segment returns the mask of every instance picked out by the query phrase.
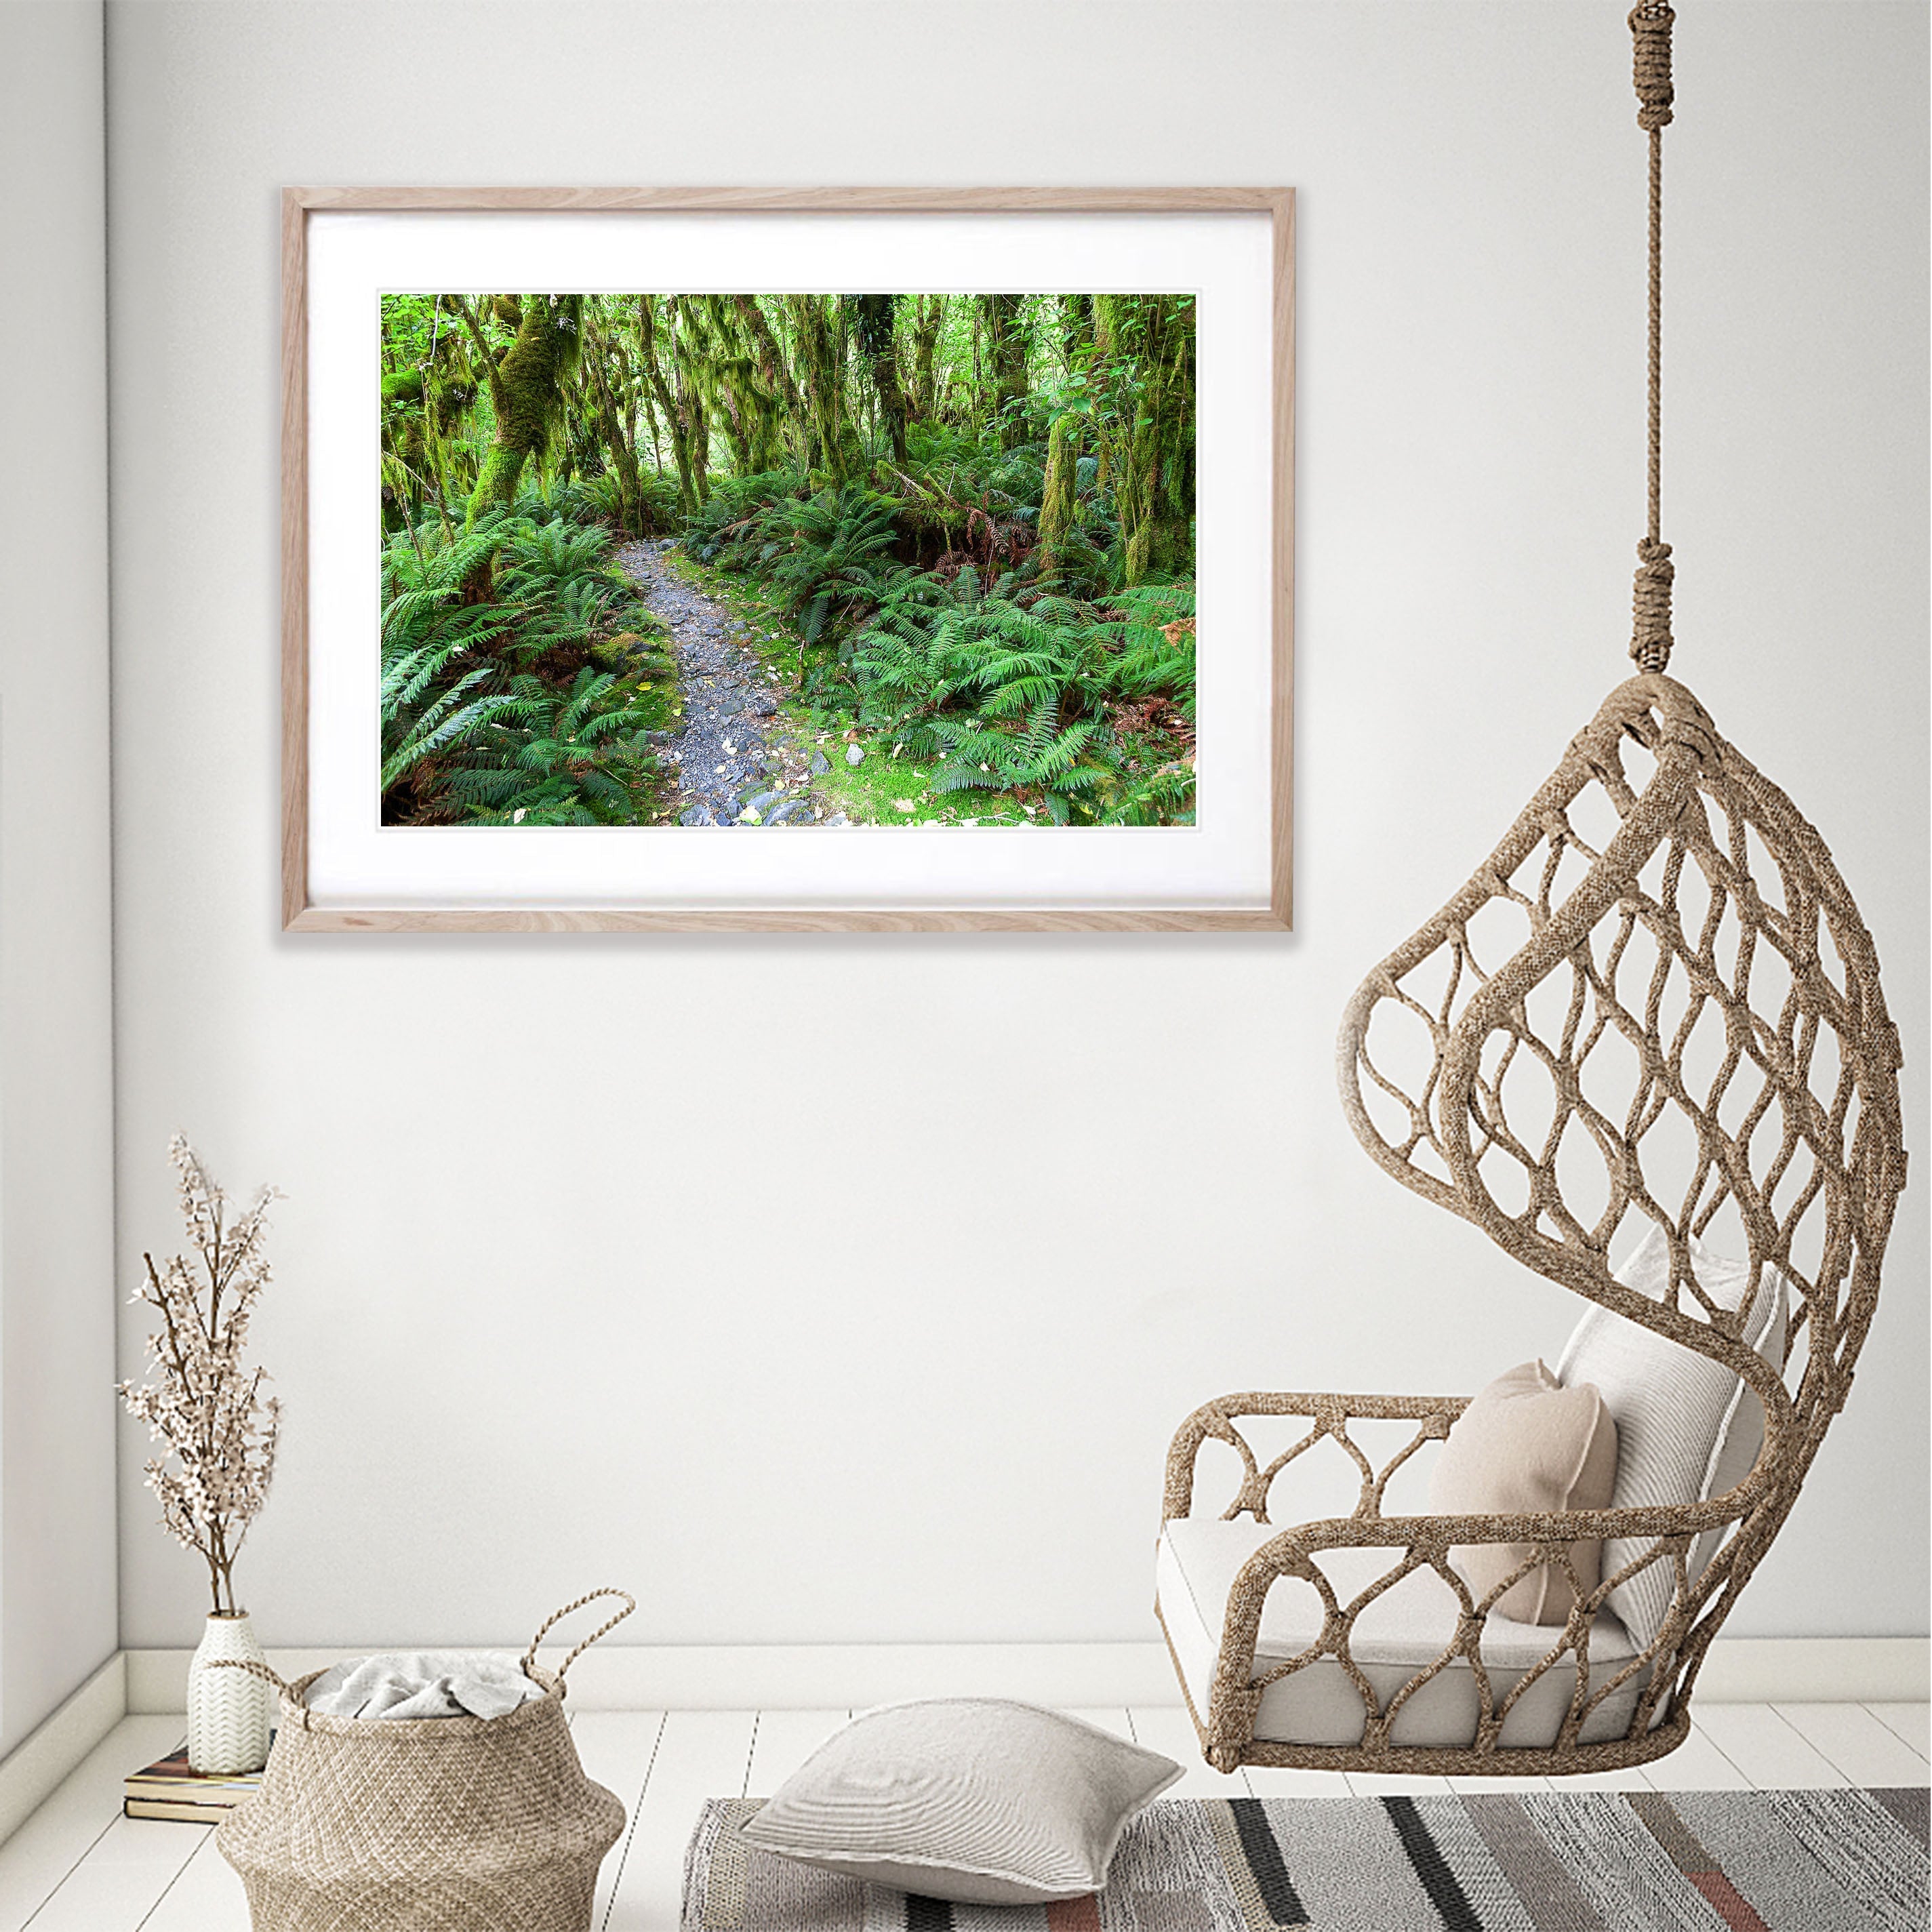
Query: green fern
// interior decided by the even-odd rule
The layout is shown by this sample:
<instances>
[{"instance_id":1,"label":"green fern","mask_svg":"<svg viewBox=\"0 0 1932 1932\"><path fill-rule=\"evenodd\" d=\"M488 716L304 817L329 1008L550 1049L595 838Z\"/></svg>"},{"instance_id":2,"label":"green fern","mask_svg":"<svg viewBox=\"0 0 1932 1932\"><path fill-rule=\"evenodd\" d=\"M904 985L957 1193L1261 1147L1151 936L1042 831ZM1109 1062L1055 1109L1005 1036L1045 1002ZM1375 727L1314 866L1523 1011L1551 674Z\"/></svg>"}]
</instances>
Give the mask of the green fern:
<instances>
[{"instance_id":1,"label":"green fern","mask_svg":"<svg viewBox=\"0 0 1932 1932\"><path fill-rule=\"evenodd\" d=\"M636 823L644 815L652 760L648 750L634 740L646 720L613 676L585 667L565 692L526 673L512 678L509 691L452 760L446 783L472 822L481 824L590 824Z\"/></svg>"},{"instance_id":2,"label":"green fern","mask_svg":"<svg viewBox=\"0 0 1932 1932\"><path fill-rule=\"evenodd\" d=\"M1171 586L1127 593L1107 610L1064 596L1033 596L1021 603L1009 575L988 590L976 572L963 570L949 587L929 576L889 592L856 641L852 662L862 692L861 718L915 754L938 760L931 785L940 794L977 788L1040 799L1056 822L1168 823L1192 808L1192 765L1168 759L1158 778L1139 776L1140 748L1130 762L1109 718L1123 700L1160 696L1191 724L1194 704L1194 659L1190 590Z\"/></svg>"},{"instance_id":3,"label":"green fern","mask_svg":"<svg viewBox=\"0 0 1932 1932\"><path fill-rule=\"evenodd\" d=\"M598 651L612 626L628 616L648 622L610 560L610 532L556 517L542 524L499 512L466 534L429 543L394 538L385 553L380 705L384 822L634 823L646 814L658 769L638 736L652 722L629 680L583 659ZM493 596L466 603L482 571L492 565Z\"/></svg>"}]
</instances>

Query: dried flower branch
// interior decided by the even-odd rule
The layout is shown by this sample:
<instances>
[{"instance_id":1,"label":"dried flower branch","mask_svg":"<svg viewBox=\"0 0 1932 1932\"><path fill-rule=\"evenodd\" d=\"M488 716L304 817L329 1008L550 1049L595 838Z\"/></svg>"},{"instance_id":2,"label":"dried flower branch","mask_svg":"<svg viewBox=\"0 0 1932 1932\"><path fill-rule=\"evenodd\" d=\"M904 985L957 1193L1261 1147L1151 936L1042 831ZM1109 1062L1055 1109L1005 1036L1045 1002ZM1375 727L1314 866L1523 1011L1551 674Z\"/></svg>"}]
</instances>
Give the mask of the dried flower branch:
<instances>
[{"instance_id":1,"label":"dried flower branch","mask_svg":"<svg viewBox=\"0 0 1932 1932\"><path fill-rule=\"evenodd\" d=\"M230 1202L180 1133L168 1148L195 1264L177 1255L160 1265L145 1253L146 1278L131 1299L157 1310L163 1326L146 1340L153 1378L118 1385L126 1407L166 1448L146 1465L147 1484L160 1500L164 1527L208 1563L215 1614L236 1613L231 1572L250 1526L267 1500L279 1434L280 1402L262 1394L266 1372L242 1364L254 1306L272 1276L264 1249L268 1205L280 1191L268 1186L231 1222Z\"/></svg>"}]
</instances>

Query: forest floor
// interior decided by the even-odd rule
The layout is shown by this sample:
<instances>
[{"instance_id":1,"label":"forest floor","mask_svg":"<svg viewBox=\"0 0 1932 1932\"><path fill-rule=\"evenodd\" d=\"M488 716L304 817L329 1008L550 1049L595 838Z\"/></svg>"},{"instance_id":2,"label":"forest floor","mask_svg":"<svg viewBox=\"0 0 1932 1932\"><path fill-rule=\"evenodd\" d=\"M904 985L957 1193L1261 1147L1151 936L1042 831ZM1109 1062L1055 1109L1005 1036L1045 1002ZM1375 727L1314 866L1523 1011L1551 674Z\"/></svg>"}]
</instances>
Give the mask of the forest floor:
<instances>
[{"instance_id":1,"label":"forest floor","mask_svg":"<svg viewBox=\"0 0 1932 1932\"><path fill-rule=\"evenodd\" d=\"M849 712L819 710L799 694L798 643L776 615L764 608L752 586L689 558L676 539L647 538L624 544L616 556L650 609L669 625L679 668L683 709L680 734L659 742L679 773L674 817L682 826L971 826L1028 824L1035 809L972 790L941 796L929 790L930 763L907 756L885 736L860 730Z\"/></svg>"},{"instance_id":2,"label":"forest floor","mask_svg":"<svg viewBox=\"0 0 1932 1932\"><path fill-rule=\"evenodd\" d=\"M674 562L664 540L646 539L626 544L618 554L620 564L638 587L644 603L670 626L682 687L682 729L664 753L678 767L677 822L684 826L772 825L849 823L843 813L826 813L811 788L814 773L830 769L826 753L800 746L781 716L784 679L754 646L752 627L731 609L688 581Z\"/></svg>"}]
</instances>

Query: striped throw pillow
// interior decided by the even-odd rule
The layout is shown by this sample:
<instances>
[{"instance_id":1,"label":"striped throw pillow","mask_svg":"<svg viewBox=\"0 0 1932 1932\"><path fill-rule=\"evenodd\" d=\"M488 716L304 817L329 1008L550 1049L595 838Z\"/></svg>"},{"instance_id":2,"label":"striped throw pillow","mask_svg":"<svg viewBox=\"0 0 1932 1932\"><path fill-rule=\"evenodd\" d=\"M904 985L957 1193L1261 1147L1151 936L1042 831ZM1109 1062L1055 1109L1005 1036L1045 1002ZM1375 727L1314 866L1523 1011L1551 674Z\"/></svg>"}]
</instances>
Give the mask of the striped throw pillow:
<instances>
[{"instance_id":1,"label":"striped throw pillow","mask_svg":"<svg viewBox=\"0 0 1932 1932\"><path fill-rule=\"evenodd\" d=\"M1731 1370L1605 1308L1594 1307L1580 1322L1558 1364L1558 1378L1567 1387L1594 1383L1617 1426L1618 1459L1612 1508L1689 1504L1721 1493L1747 1475L1763 1439L1762 1406ZM1640 1647L1648 1646L1661 1626L1674 1592L1674 1564L1662 1557L1607 1593L1606 1603ZM1789 1288L1782 1275L1766 1267L1741 1337L1775 1366L1782 1366L1788 1321ZM1724 1258L1692 1240L1690 1262L1701 1290L1718 1306L1732 1311L1742 1306L1751 1284L1749 1264ZM1664 1232L1654 1226L1616 1275L1623 1285L1660 1301L1670 1288L1670 1249ZM1605 1539L1601 1549L1601 1573L1606 1578L1654 1546L1654 1538ZM1688 1567L1694 1579L1718 1546L1718 1532L1697 1539Z\"/></svg>"}]
</instances>

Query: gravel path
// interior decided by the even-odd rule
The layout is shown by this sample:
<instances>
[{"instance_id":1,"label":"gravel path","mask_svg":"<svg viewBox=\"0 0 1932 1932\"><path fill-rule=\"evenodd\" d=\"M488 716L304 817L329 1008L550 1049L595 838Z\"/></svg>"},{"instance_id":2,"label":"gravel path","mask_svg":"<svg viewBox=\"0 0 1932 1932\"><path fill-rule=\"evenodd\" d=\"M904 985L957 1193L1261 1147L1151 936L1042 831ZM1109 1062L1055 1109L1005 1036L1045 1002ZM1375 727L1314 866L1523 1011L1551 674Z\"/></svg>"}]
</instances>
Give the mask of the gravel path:
<instances>
[{"instance_id":1,"label":"gravel path","mask_svg":"<svg viewBox=\"0 0 1932 1932\"><path fill-rule=\"evenodd\" d=\"M748 645L749 628L721 604L686 582L668 566L664 539L645 539L624 545L617 557L649 608L670 623L683 697L682 729L668 751L680 769L678 823L686 826L844 824L842 814L824 819L809 788L813 771L826 769L822 753L800 753L770 740L778 713L778 682Z\"/></svg>"}]
</instances>

